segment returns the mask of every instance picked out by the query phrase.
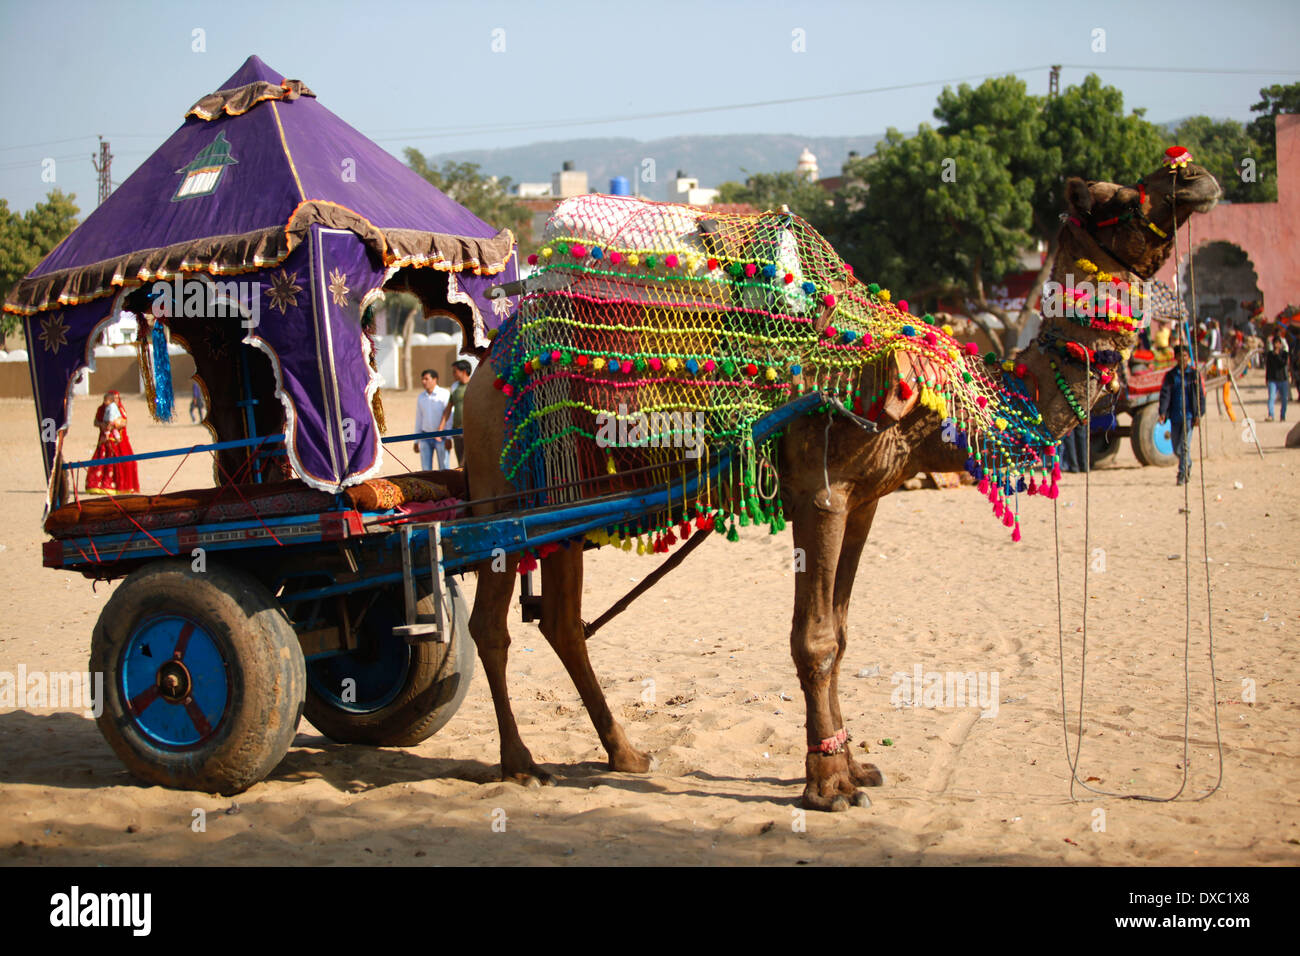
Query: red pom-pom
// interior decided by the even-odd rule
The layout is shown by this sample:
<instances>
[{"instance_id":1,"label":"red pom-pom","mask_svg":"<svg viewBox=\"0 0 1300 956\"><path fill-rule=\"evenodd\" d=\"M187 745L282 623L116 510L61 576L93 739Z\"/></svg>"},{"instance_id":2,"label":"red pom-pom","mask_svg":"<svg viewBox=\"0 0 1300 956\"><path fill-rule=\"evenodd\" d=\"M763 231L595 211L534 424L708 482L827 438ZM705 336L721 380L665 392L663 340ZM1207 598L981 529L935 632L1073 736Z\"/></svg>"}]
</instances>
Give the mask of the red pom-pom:
<instances>
[{"instance_id":1,"label":"red pom-pom","mask_svg":"<svg viewBox=\"0 0 1300 956\"><path fill-rule=\"evenodd\" d=\"M622 261L622 254L616 251L610 251L607 257L611 264L616 265Z\"/></svg>"},{"instance_id":2,"label":"red pom-pom","mask_svg":"<svg viewBox=\"0 0 1300 956\"><path fill-rule=\"evenodd\" d=\"M981 395L977 397L977 404L982 410L987 406L988 400L986 396Z\"/></svg>"},{"instance_id":3,"label":"red pom-pom","mask_svg":"<svg viewBox=\"0 0 1300 956\"><path fill-rule=\"evenodd\" d=\"M583 367L587 366L589 359L587 355L583 354L576 357L575 361L578 366Z\"/></svg>"},{"instance_id":4,"label":"red pom-pom","mask_svg":"<svg viewBox=\"0 0 1300 956\"><path fill-rule=\"evenodd\" d=\"M978 355L979 351L979 345L975 342L969 342L964 344L964 347L967 353L971 355Z\"/></svg>"},{"instance_id":5,"label":"red pom-pom","mask_svg":"<svg viewBox=\"0 0 1300 956\"><path fill-rule=\"evenodd\" d=\"M666 266L671 267L676 267L679 263L678 255L672 254L668 254L664 260Z\"/></svg>"},{"instance_id":6,"label":"red pom-pom","mask_svg":"<svg viewBox=\"0 0 1300 956\"><path fill-rule=\"evenodd\" d=\"M828 326L824 329L823 333L826 337L831 338L835 338L838 334L838 330L832 326Z\"/></svg>"},{"instance_id":7,"label":"red pom-pom","mask_svg":"<svg viewBox=\"0 0 1300 956\"><path fill-rule=\"evenodd\" d=\"M531 254L527 257L527 261L529 265L536 265L538 261L538 256L535 254Z\"/></svg>"},{"instance_id":8,"label":"red pom-pom","mask_svg":"<svg viewBox=\"0 0 1300 956\"><path fill-rule=\"evenodd\" d=\"M744 267L745 276L751 278L757 273L757 265L753 263L747 263Z\"/></svg>"},{"instance_id":9,"label":"red pom-pom","mask_svg":"<svg viewBox=\"0 0 1300 956\"><path fill-rule=\"evenodd\" d=\"M719 268L719 259L710 257L707 261L707 267L709 271L715 270Z\"/></svg>"},{"instance_id":10,"label":"red pom-pom","mask_svg":"<svg viewBox=\"0 0 1300 956\"><path fill-rule=\"evenodd\" d=\"M900 311L905 313L909 311L908 301L904 299L900 299L897 304L897 306Z\"/></svg>"},{"instance_id":11,"label":"red pom-pom","mask_svg":"<svg viewBox=\"0 0 1300 956\"><path fill-rule=\"evenodd\" d=\"M1014 368L1014 374L1018 377L1023 378L1028 370L1024 363L1017 363Z\"/></svg>"},{"instance_id":12,"label":"red pom-pom","mask_svg":"<svg viewBox=\"0 0 1300 956\"><path fill-rule=\"evenodd\" d=\"M744 368L746 374L752 377L757 374L758 369L755 363L747 363Z\"/></svg>"},{"instance_id":13,"label":"red pom-pom","mask_svg":"<svg viewBox=\"0 0 1300 956\"><path fill-rule=\"evenodd\" d=\"M786 273L784 276L784 284L790 284L794 282L794 276L790 273Z\"/></svg>"},{"instance_id":14,"label":"red pom-pom","mask_svg":"<svg viewBox=\"0 0 1300 956\"><path fill-rule=\"evenodd\" d=\"M583 258L587 253L587 248L580 244L575 244L569 249L574 258Z\"/></svg>"},{"instance_id":15,"label":"red pom-pom","mask_svg":"<svg viewBox=\"0 0 1300 956\"><path fill-rule=\"evenodd\" d=\"M536 569L537 565L537 561L532 554L525 553L518 563L518 572L521 574L526 574Z\"/></svg>"},{"instance_id":16,"label":"red pom-pom","mask_svg":"<svg viewBox=\"0 0 1300 956\"><path fill-rule=\"evenodd\" d=\"M901 381L899 384L899 395L903 400L907 400L911 398L913 394L913 390L909 383L905 381Z\"/></svg>"},{"instance_id":17,"label":"red pom-pom","mask_svg":"<svg viewBox=\"0 0 1300 956\"><path fill-rule=\"evenodd\" d=\"M656 357L653 357L648 360L649 367L654 371L658 371L662 368L662 363L660 359Z\"/></svg>"},{"instance_id":18,"label":"red pom-pom","mask_svg":"<svg viewBox=\"0 0 1300 956\"><path fill-rule=\"evenodd\" d=\"M513 386L507 383L503 386L501 390L504 395L508 397L513 395L514 391Z\"/></svg>"},{"instance_id":19,"label":"red pom-pom","mask_svg":"<svg viewBox=\"0 0 1300 956\"><path fill-rule=\"evenodd\" d=\"M562 357L562 353L558 350L552 350L550 357L552 362L559 363Z\"/></svg>"},{"instance_id":20,"label":"red pom-pom","mask_svg":"<svg viewBox=\"0 0 1300 956\"><path fill-rule=\"evenodd\" d=\"M868 332L864 332L861 337L861 341L863 346L869 346L872 344L873 340L872 334Z\"/></svg>"},{"instance_id":21,"label":"red pom-pom","mask_svg":"<svg viewBox=\"0 0 1300 956\"><path fill-rule=\"evenodd\" d=\"M498 377L494 380L493 384L495 389L499 391L503 389L506 383L506 382L503 378Z\"/></svg>"},{"instance_id":22,"label":"red pom-pom","mask_svg":"<svg viewBox=\"0 0 1300 956\"><path fill-rule=\"evenodd\" d=\"M823 296L823 303L827 308L834 307L836 303L836 297L832 294L828 293Z\"/></svg>"}]
</instances>

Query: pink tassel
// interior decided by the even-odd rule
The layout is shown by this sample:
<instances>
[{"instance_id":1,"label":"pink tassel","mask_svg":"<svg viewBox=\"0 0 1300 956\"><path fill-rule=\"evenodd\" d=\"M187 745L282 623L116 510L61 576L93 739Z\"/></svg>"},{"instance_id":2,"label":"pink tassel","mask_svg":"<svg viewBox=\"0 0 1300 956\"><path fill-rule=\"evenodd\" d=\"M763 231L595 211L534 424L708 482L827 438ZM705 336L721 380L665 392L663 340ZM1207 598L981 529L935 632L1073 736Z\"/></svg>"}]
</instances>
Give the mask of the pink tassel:
<instances>
[{"instance_id":1,"label":"pink tassel","mask_svg":"<svg viewBox=\"0 0 1300 956\"><path fill-rule=\"evenodd\" d=\"M1002 518L1005 511L1003 503L999 500L994 503L993 513L997 518Z\"/></svg>"},{"instance_id":2,"label":"pink tassel","mask_svg":"<svg viewBox=\"0 0 1300 956\"><path fill-rule=\"evenodd\" d=\"M1051 477L1054 483L1058 481L1062 478L1062 473L1059 461L1054 464Z\"/></svg>"},{"instance_id":3,"label":"pink tassel","mask_svg":"<svg viewBox=\"0 0 1300 956\"><path fill-rule=\"evenodd\" d=\"M987 495L989 491L989 483L987 478L981 478L978 487L979 492L983 495Z\"/></svg>"},{"instance_id":4,"label":"pink tassel","mask_svg":"<svg viewBox=\"0 0 1300 956\"><path fill-rule=\"evenodd\" d=\"M1011 527L1016 524L1014 516L1010 509L1006 509L1004 513L1003 520L1004 526Z\"/></svg>"},{"instance_id":5,"label":"pink tassel","mask_svg":"<svg viewBox=\"0 0 1300 956\"><path fill-rule=\"evenodd\" d=\"M1021 539L1021 535L1020 526L1016 522L1012 536L1012 542L1019 542Z\"/></svg>"},{"instance_id":6,"label":"pink tassel","mask_svg":"<svg viewBox=\"0 0 1300 956\"><path fill-rule=\"evenodd\" d=\"M1028 495L1034 495L1038 494L1038 488L1033 477L1031 476L1027 489Z\"/></svg>"}]
</instances>

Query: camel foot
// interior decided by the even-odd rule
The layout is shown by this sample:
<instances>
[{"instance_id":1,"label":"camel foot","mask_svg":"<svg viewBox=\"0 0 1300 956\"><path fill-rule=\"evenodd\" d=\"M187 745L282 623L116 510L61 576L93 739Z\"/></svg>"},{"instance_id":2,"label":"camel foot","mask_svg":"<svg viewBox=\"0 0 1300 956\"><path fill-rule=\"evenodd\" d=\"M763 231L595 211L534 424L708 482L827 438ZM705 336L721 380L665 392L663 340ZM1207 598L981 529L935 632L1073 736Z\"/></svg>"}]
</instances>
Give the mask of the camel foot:
<instances>
[{"instance_id":1,"label":"camel foot","mask_svg":"<svg viewBox=\"0 0 1300 956\"><path fill-rule=\"evenodd\" d=\"M830 812L842 812L854 807L868 807L872 804L866 793L857 789L858 784L879 785L883 777L875 766L865 765L859 768L852 764L847 754L840 753L830 755L810 754L806 763L807 781L801 800L802 806L806 809ZM874 779L875 784L866 783Z\"/></svg>"},{"instance_id":2,"label":"camel foot","mask_svg":"<svg viewBox=\"0 0 1300 956\"><path fill-rule=\"evenodd\" d=\"M884 785L884 775L873 763L858 764L850 759L849 772L853 781L857 786L872 787L879 787Z\"/></svg>"},{"instance_id":3,"label":"camel foot","mask_svg":"<svg viewBox=\"0 0 1300 956\"><path fill-rule=\"evenodd\" d=\"M645 774L658 768L658 760L653 756L630 748L610 755L609 766L613 771Z\"/></svg>"},{"instance_id":4,"label":"camel foot","mask_svg":"<svg viewBox=\"0 0 1300 956\"><path fill-rule=\"evenodd\" d=\"M555 786L557 782L554 776L538 768L534 768L530 771L501 776L504 782L512 782L529 789L544 787Z\"/></svg>"}]
</instances>

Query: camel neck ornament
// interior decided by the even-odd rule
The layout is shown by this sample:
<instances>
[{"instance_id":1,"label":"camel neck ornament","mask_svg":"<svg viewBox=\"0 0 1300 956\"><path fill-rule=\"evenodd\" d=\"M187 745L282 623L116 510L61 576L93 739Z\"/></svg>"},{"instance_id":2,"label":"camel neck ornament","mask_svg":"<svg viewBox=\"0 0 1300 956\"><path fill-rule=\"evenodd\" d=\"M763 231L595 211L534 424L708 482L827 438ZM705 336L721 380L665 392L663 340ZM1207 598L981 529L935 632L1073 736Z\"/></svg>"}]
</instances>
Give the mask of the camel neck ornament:
<instances>
[{"instance_id":1,"label":"camel neck ornament","mask_svg":"<svg viewBox=\"0 0 1300 956\"><path fill-rule=\"evenodd\" d=\"M1098 366L1135 343L1133 332L1045 314L1041 336L1011 360L990 362L952 340L950 332L892 305L884 289L861 284L821 238L791 216L725 217L705 210L584 196L556 207L518 316L506 323L469 385L465 400L465 466L476 517L504 510L523 488L576 497L580 475L598 474L662 485L724 453L734 467L692 502L679 495L669 513L642 527L604 529L607 540L662 549L672 521L692 514L715 528L766 518L772 531L789 521L793 548L807 560L795 575L790 646L805 699L805 808L834 811L871 804L861 787L882 786L884 774L854 757L839 700L839 671L846 650L854 582L879 501L919 471L973 469L1005 521L1022 479L1053 495L1056 437L1072 429L1100 395ZM1190 162L1156 171L1135 187L1070 179L1065 192L1073 222L1063 223L1052 279L1062 289L1075 288L1080 259L1130 284L1149 279L1169 255L1171 236L1188 215L1214 206L1220 191L1212 176ZM573 541L541 556L541 632L559 656L580 694L615 771L647 773L652 757L634 747L609 707L587 652L587 627L582 620L584 547ZM530 786L554 782L523 743L508 696L509 610L521 556L507 553L503 567L481 563L469 626L491 689L500 737L502 778ZM765 449L746 441L752 423L773 407L814 390L863 419L876 415L874 433L842 413L795 415ZM620 424L637 421L639 438L609 442L610 409ZM677 457L673 441L687 437L699 457ZM666 416L666 424L639 431L645 414Z\"/></svg>"}]
</instances>

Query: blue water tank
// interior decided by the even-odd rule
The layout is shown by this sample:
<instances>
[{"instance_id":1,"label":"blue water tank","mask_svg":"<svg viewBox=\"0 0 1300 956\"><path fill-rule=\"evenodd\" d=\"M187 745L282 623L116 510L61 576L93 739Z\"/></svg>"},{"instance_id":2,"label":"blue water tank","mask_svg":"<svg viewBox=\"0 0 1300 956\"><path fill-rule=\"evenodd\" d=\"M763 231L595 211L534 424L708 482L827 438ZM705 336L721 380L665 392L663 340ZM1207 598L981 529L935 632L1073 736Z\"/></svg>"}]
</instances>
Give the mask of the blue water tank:
<instances>
[{"instance_id":1,"label":"blue water tank","mask_svg":"<svg viewBox=\"0 0 1300 956\"><path fill-rule=\"evenodd\" d=\"M630 183L627 177L621 176L611 177L609 193L616 196L627 196L631 195L631 190Z\"/></svg>"}]
</instances>

